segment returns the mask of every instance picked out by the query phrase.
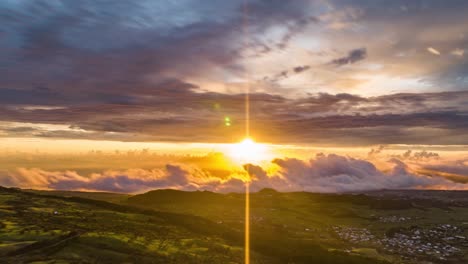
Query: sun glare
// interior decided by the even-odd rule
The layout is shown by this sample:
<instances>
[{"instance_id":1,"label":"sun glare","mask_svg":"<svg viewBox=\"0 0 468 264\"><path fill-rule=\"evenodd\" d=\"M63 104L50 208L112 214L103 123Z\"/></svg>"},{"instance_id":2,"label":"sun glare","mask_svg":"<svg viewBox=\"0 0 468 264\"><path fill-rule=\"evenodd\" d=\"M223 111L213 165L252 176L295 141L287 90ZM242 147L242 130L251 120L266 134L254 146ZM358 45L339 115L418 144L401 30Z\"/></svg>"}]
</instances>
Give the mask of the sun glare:
<instances>
[{"instance_id":1,"label":"sun glare","mask_svg":"<svg viewBox=\"0 0 468 264\"><path fill-rule=\"evenodd\" d=\"M230 155L236 162L243 163L255 163L267 160L268 159L267 150L267 146L263 144L255 143L251 138L245 138L244 140L236 144L232 144L230 148Z\"/></svg>"}]
</instances>

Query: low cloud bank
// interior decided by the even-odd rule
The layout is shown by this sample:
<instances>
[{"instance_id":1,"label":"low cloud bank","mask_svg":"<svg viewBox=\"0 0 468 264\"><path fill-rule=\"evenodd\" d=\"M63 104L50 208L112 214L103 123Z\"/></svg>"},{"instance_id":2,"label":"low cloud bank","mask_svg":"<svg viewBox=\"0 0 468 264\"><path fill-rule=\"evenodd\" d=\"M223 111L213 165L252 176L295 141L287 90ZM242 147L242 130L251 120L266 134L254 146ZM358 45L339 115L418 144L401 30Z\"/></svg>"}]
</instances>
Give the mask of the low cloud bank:
<instances>
[{"instance_id":1,"label":"low cloud bank","mask_svg":"<svg viewBox=\"0 0 468 264\"><path fill-rule=\"evenodd\" d=\"M328 155L318 154L316 158L309 161L305 161L294 159L277 159L272 162L276 164L280 167L279 172L272 178L277 178L279 182L276 186L270 186L276 189L288 191L299 190L315 192L340 192L388 189L439 189L443 188L452 189L467 189L468 185L455 183L442 177L431 177L424 175L419 175L411 172L408 166L403 162L397 159L392 159L387 161L393 165L392 169L386 172L379 171L374 164L369 161L341 156L333 154ZM257 185L263 182L258 180ZM256 174L251 171L251 174Z\"/></svg>"},{"instance_id":2,"label":"low cloud bank","mask_svg":"<svg viewBox=\"0 0 468 264\"><path fill-rule=\"evenodd\" d=\"M432 164L426 164L421 167L426 170L427 170L441 174L450 174L458 176L463 180L468 181L468 159L460 159L462 160L457 160L450 162L440 162Z\"/></svg>"},{"instance_id":3,"label":"low cloud bank","mask_svg":"<svg viewBox=\"0 0 468 264\"><path fill-rule=\"evenodd\" d=\"M203 172L199 171L189 171L177 165L166 165L166 169L143 170L145 169L133 169L121 171L107 171L100 173L94 173L88 176L83 176L73 171L66 171L62 172L58 171L46 171L39 169L26 169L22 168L15 171L0 179L0 185L15 186L23 188L53 189L68 190L86 190L99 191L126 192L130 193L162 188L188 189L196 189L198 186L192 184L190 179L197 176L201 181L204 177Z\"/></svg>"},{"instance_id":4,"label":"low cloud bank","mask_svg":"<svg viewBox=\"0 0 468 264\"><path fill-rule=\"evenodd\" d=\"M341 192L386 189L468 189L468 184L458 183L444 177L421 175L414 172L401 160L394 158L388 161L393 166L387 171L381 171L370 161L331 154L327 155L319 154L314 158L308 161L296 159L276 159L271 162L278 168L274 173L269 173L262 167L250 164L245 164L243 172L232 172L230 177L219 177L197 168L183 165L166 165L165 168L152 170L136 169L117 171L111 170L84 176L72 171L47 171L39 169L18 169L0 176L0 185L27 188L73 190L107 191L133 193L156 189L168 188L186 190L206 190L220 192L241 192L245 190L244 179L249 177L251 181L250 187L252 191L257 191L263 188L273 188L279 191ZM458 166L467 166L464 163Z\"/></svg>"}]
</instances>

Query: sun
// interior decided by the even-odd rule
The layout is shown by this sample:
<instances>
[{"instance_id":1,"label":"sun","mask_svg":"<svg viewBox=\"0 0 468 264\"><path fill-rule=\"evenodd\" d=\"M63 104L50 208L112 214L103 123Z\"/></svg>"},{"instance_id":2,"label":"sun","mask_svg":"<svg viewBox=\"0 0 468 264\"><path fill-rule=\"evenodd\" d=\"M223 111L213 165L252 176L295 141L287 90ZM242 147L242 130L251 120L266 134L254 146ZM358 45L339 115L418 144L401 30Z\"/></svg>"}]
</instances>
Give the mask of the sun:
<instances>
[{"instance_id":1,"label":"sun","mask_svg":"<svg viewBox=\"0 0 468 264\"><path fill-rule=\"evenodd\" d=\"M257 143L250 138L246 138L239 143L233 144L230 147L229 154L233 160L242 164L247 163L257 163L268 159L267 145Z\"/></svg>"}]
</instances>

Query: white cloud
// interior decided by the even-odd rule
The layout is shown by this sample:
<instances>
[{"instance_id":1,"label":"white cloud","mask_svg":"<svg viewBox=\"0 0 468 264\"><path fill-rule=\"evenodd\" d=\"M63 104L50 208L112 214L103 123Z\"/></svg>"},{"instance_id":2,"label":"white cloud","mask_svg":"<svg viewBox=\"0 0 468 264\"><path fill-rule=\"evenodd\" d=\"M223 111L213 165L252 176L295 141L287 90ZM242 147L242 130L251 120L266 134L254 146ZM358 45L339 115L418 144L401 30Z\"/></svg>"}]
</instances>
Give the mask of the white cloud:
<instances>
[{"instance_id":1,"label":"white cloud","mask_svg":"<svg viewBox=\"0 0 468 264\"><path fill-rule=\"evenodd\" d=\"M393 164L393 168L387 172L380 171L369 161L331 154L329 155L317 155L316 158L307 162L293 159L275 160L274 163L281 167L280 174L290 185L291 190L296 189L315 192L332 192L355 191L373 190L382 189L400 189L429 188L434 185L439 185L450 184L451 182L443 178L433 178L421 175L417 175L409 172L405 163L395 159L388 161Z\"/></svg>"},{"instance_id":2,"label":"white cloud","mask_svg":"<svg viewBox=\"0 0 468 264\"><path fill-rule=\"evenodd\" d=\"M457 48L457 49L452 50L451 53L451 54L459 57L463 57L464 56L464 52L466 52L462 49Z\"/></svg>"},{"instance_id":3,"label":"white cloud","mask_svg":"<svg viewBox=\"0 0 468 264\"><path fill-rule=\"evenodd\" d=\"M428 51L433 54L436 55L441 55L441 53L436 49L432 47L428 47L427 50Z\"/></svg>"}]
</instances>

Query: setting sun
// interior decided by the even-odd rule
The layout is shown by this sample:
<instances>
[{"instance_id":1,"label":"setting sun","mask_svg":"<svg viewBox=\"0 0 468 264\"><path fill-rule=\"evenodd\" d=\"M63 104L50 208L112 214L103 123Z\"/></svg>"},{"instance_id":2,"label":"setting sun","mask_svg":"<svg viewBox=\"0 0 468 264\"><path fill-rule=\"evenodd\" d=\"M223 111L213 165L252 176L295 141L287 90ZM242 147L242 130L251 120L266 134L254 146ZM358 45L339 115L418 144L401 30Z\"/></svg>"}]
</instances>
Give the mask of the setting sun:
<instances>
[{"instance_id":1,"label":"setting sun","mask_svg":"<svg viewBox=\"0 0 468 264\"><path fill-rule=\"evenodd\" d=\"M254 163L267 160L268 158L267 146L263 144L255 143L251 138L245 138L244 140L238 143L234 144L230 147L230 155L236 162L243 163Z\"/></svg>"},{"instance_id":2,"label":"setting sun","mask_svg":"<svg viewBox=\"0 0 468 264\"><path fill-rule=\"evenodd\" d=\"M181 0L92 1L0 0L0 179L0 263L206 263L219 264L290 263L361 264L468 263L468 0L373 0L308 0L286 1L245 0L219 1Z\"/></svg>"}]
</instances>

